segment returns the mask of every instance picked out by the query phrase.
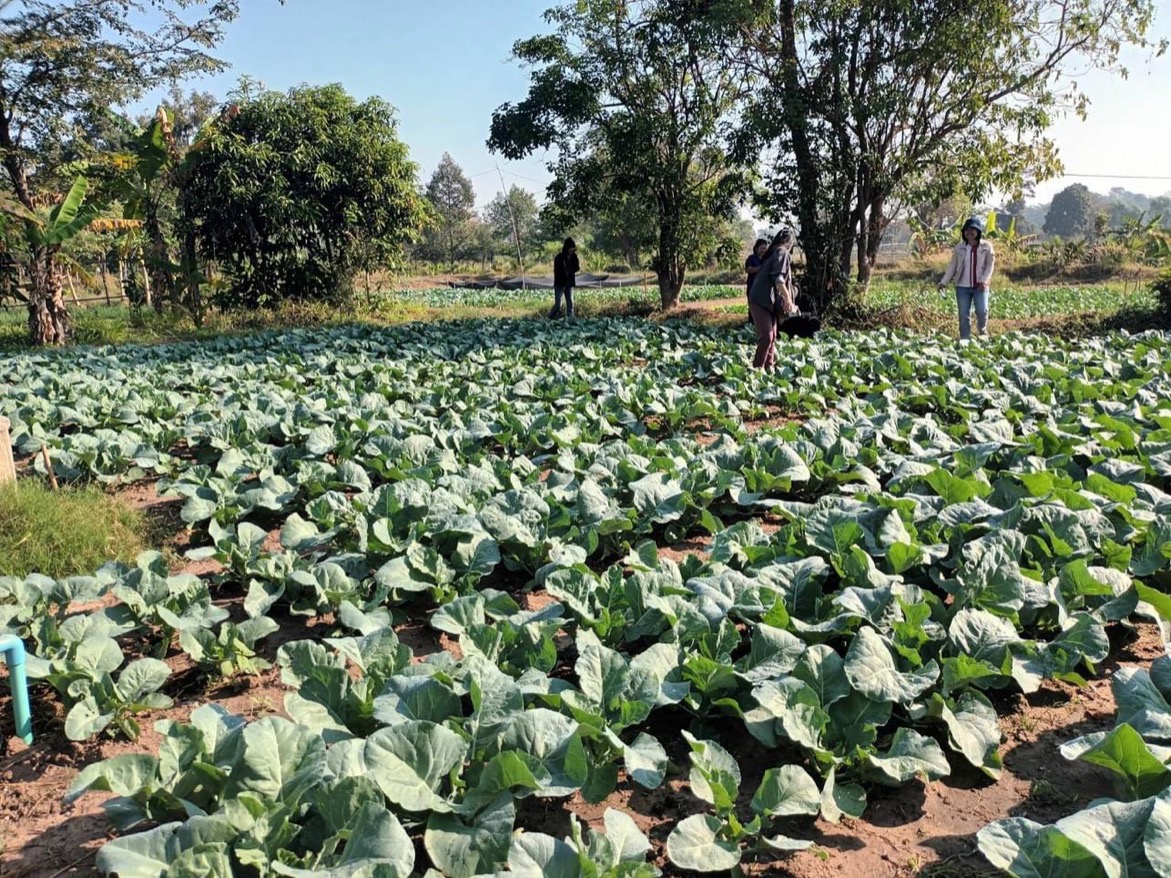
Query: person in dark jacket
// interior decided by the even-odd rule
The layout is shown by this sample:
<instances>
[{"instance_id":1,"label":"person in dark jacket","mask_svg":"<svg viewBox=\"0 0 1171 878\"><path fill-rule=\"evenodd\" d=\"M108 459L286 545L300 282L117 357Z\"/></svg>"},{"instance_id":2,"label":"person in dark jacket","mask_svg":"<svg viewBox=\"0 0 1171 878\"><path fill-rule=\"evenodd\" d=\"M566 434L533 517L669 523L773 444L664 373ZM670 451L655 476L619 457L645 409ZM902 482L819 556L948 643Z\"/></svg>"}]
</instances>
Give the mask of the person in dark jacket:
<instances>
[{"instance_id":1,"label":"person in dark jacket","mask_svg":"<svg viewBox=\"0 0 1171 878\"><path fill-rule=\"evenodd\" d=\"M755 243L752 252L746 259L745 268L747 276L746 287L746 294L750 293L753 281L763 263L764 256L767 251L769 242L763 238L758 238ZM749 319L751 323L751 314L749 314Z\"/></svg>"},{"instance_id":2,"label":"person in dark jacket","mask_svg":"<svg viewBox=\"0 0 1171 878\"><path fill-rule=\"evenodd\" d=\"M561 252L554 258L554 286L555 302L548 316L551 320L560 317L562 296L566 302L566 314L568 319L573 320L575 315L573 294L576 283L576 274L581 270L576 250L574 238L566 237Z\"/></svg>"},{"instance_id":3,"label":"person in dark jacket","mask_svg":"<svg viewBox=\"0 0 1171 878\"><path fill-rule=\"evenodd\" d=\"M771 369L775 363L775 348L778 321L782 321L796 310L792 288L791 263L789 251L793 240L792 234L788 229L780 231L773 239L763 258L763 264L755 275L748 294L750 314L757 333L757 348L753 363L754 368Z\"/></svg>"}]
</instances>

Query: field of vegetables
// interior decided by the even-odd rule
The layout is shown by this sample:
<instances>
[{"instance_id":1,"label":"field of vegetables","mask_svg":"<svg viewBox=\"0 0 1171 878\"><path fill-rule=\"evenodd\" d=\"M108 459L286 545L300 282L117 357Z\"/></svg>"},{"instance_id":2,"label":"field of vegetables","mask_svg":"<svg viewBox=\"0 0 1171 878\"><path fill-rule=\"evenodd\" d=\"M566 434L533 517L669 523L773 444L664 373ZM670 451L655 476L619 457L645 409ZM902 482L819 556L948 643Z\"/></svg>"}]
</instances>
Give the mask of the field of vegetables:
<instances>
[{"instance_id":1,"label":"field of vegetables","mask_svg":"<svg viewBox=\"0 0 1171 878\"><path fill-rule=\"evenodd\" d=\"M1014 320L1091 313L1105 315L1124 309L1135 311L1153 311L1156 306L1155 296L1145 285L1136 289L1134 285L1114 282L1079 286L1061 285L1025 286L998 283L994 288L991 307L993 318ZM535 308L552 303L549 290L476 290L445 287L407 290L384 294L397 301L436 308L459 306L476 309ZM954 314L954 296L950 289L940 292L931 283L880 279L871 285L866 298L866 305L875 311L900 308L920 310L948 317ZM584 289L577 292L579 308L589 309L629 303L650 306L658 305L659 291L652 278L645 287ZM682 298L685 303L700 303L727 300L742 300L743 288L737 285L689 285L683 291Z\"/></svg>"},{"instance_id":2,"label":"field of vegetables","mask_svg":"<svg viewBox=\"0 0 1171 878\"><path fill-rule=\"evenodd\" d=\"M80 349L0 358L0 413L11 418L16 452L41 472L46 445L58 478L96 480L116 490L156 483L191 533L183 548L64 580L0 578L0 631L24 638L36 687L36 744L0 755L0 772L67 753L64 825L73 808L102 800L112 834L94 858L49 865L36 852L59 827L21 831L29 810L0 791L0 859L20 875L221 876L644 876L743 869L746 874L838 875L900 793L956 780L954 798L998 788L1008 715L1035 701L1052 709L1089 695L1110 667L1118 722L1061 734L1048 760L1119 782L1111 800L1069 803L1056 825L990 812L976 850L935 874L988 874L990 863L1015 875L1171 875L1171 663L1117 667L1118 649L1140 635L1161 654L1171 627L1171 335L1119 333L1083 341L1011 333L966 346L941 336L835 332L783 343L776 374L753 372L749 334L681 322L599 317L570 324L520 319L303 330L162 346ZM856 874L925 874L929 863L870 863ZM265 680L280 702L248 704L249 679ZM1 699L0 726L11 730L11 705Z\"/></svg>"}]
</instances>

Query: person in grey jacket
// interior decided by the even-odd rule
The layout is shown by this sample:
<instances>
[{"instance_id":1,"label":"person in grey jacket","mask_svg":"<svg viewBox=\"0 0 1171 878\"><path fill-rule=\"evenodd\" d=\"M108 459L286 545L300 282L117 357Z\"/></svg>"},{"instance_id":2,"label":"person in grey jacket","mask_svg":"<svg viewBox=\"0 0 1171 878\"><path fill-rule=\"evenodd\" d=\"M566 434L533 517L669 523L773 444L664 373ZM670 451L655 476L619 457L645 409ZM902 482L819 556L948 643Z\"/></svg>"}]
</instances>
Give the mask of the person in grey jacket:
<instances>
[{"instance_id":1,"label":"person in grey jacket","mask_svg":"<svg viewBox=\"0 0 1171 878\"><path fill-rule=\"evenodd\" d=\"M978 217L971 217L964 224L961 230L962 241L954 250L947 269L938 284L941 290L950 282L954 282L958 311L960 336L961 340L969 339L971 334L971 309L975 307L978 335L987 336L987 324L989 309L989 287L995 264L995 255L991 244L983 240L984 224Z\"/></svg>"},{"instance_id":2,"label":"person in grey jacket","mask_svg":"<svg viewBox=\"0 0 1171 878\"><path fill-rule=\"evenodd\" d=\"M750 314L757 333L757 346L753 364L754 368L771 369L775 363L775 347L778 323L797 311L792 290L792 277L790 251L793 240L792 232L786 229L775 235L763 257L761 267L753 277L748 296Z\"/></svg>"}]
</instances>

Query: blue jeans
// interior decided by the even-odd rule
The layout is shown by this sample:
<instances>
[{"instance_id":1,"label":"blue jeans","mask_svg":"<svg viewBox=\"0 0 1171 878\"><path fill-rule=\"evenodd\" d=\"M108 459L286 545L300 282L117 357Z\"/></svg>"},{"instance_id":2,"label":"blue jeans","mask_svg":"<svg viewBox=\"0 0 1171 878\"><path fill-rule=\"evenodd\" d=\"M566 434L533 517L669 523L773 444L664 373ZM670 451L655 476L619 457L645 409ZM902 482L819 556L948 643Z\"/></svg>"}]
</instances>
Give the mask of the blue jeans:
<instances>
[{"instance_id":1,"label":"blue jeans","mask_svg":"<svg viewBox=\"0 0 1171 878\"><path fill-rule=\"evenodd\" d=\"M574 319L574 301L573 296L574 288L570 286L558 287L554 286L555 302L551 310L548 315L549 319L560 317L562 296L564 296L566 303L566 314L569 319Z\"/></svg>"},{"instance_id":2,"label":"blue jeans","mask_svg":"<svg viewBox=\"0 0 1171 878\"><path fill-rule=\"evenodd\" d=\"M983 336L987 335L987 324L989 305L989 292L986 286L983 291L973 286L957 286L955 290L958 309L960 336L961 339L968 339L971 335L970 313L974 304L976 314L977 328L977 334Z\"/></svg>"}]
</instances>

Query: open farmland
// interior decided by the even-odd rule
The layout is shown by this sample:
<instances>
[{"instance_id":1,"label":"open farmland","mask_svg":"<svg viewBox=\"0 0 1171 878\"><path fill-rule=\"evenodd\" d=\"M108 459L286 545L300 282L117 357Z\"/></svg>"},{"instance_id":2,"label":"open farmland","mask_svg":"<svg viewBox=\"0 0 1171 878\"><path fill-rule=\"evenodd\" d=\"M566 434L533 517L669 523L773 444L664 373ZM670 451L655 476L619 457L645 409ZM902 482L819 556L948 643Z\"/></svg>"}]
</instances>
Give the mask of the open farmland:
<instances>
[{"instance_id":1,"label":"open farmland","mask_svg":"<svg viewBox=\"0 0 1171 878\"><path fill-rule=\"evenodd\" d=\"M827 332L814 341L781 342L777 374L751 371L748 338L724 329L613 318L565 324L503 320L294 331L157 347L87 348L0 359L0 403L25 466L41 468L45 444L59 479L98 480L189 527L162 553L69 579L0 579L0 626L30 643L37 742L0 760L0 838L17 874L230 875L336 876L670 874L743 868L753 874L911 874L940 859L955 875L989 870L973 851L976 830L1009 813L1048 820L1076 811L1111 780L1085 753L1102 751L1117 706L1099 672L1113 674L1120 718L1136 722L1161 768L1171 741L1171 687L1163 654L1171 606L1171 338L1161 332L1078 341L1011 333L964 347L942 336ZM1082 875L1115 874L1143 863L1157 875L1168 772L1148 765L1129 786L1140 843L1092 847ZM999 833L1038 862L1080 845L1018 821ZM68 832L74 846L57 861L45 855ZM1057 746L1086 732L1092 737L1060 754Z\"/></svg>"},{"instance_id":2,"label":"open farmland","mask_svg":"<svg viewBox=\"0 0 1171 878\"><path fill-rule=\"evenodd\" d=\"M1065 315L1088 314L1108 315L1124 309L1135 311L1155 311L1157 299L1146 284L1141 287L1114 282L1082 285L1029 285L997 284L992 296L993 331L997 320L1006 319L1050 318ZM487 310L505 308L548 308L552 301L552 291L533 289L467 289L447 287L433 287L378 293L379 297L404 303L442 309L457 306ZM865 308L875 313L901 308L924 311L954 319L955 305L952 287L940 293L932 283L877 279L865 294ZM576 291L578 306L596 314L596 309L626 304L656 307L660 296L652 279L647 285L638 287L583 289ZM683 296L685 303L727 302L730 309L739 308L744 299L743 285L688 285Z\"/></svg>"}]
</instances>

